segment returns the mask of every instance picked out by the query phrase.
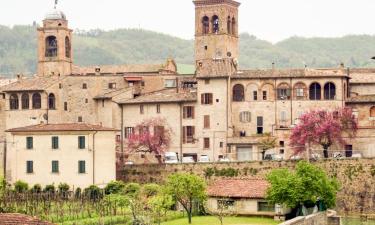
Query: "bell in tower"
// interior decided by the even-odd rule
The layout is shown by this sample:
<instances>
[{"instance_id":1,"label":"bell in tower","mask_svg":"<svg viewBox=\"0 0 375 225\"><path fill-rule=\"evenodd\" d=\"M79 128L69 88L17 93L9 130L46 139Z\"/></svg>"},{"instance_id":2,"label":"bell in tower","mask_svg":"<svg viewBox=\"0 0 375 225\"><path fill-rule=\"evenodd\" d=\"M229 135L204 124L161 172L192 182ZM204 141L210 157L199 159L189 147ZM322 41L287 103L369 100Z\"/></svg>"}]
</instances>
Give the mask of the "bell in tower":
<instances>
[{"instance_id":1,"label":"bell in tower","mask_svg":"<svg viewBox=\"0 0 375 225\"><path fill-rule=\"evenodd\" d=\"M68 75L70 75L72 71L72 30L68 28L68 22L64 13L56 8L55 4L55 8L46 14L45 18L43 21L43 27L39 27L37 31L38 31L38 76Z\"/></svg>"}]
</instances>

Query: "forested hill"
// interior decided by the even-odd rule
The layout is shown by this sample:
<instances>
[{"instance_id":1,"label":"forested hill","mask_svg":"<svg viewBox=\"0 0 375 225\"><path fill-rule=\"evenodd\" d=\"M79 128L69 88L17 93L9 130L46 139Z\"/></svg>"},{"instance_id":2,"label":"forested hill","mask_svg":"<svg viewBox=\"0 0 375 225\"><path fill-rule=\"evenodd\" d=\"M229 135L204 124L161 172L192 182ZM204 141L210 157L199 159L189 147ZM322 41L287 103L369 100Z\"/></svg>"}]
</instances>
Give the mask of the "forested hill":
<instances>
[{"instance_id":1,"label":"forested hill","mask_svg":"<svg viewBox=\"0 0 375 225\"><path fill-rule=\"evenodd\" d=\"M276 44L261 40L248 34L241 34L240 53L240 68L269 68L274 61L277 67L288 68L302 67L306 64L310 67L337 67L341 61L347 66L354 67L375 67L375 61L369 59L375 55L375 36L363 35L348 36L340 38L307 38L293 37ZM164 62L167 57L172 57L180 64L193 64L193 40L186 40L155 32L136 29L120 29L106 32L98 30L88 31L76 31L73 39L75 64L80 65L123 64L157 63ZM0 74L7 75L18 73L30 74L36 72L36 26L15 26L11 28L4 26L0 26Z\"/></svg>"}]
</instances>

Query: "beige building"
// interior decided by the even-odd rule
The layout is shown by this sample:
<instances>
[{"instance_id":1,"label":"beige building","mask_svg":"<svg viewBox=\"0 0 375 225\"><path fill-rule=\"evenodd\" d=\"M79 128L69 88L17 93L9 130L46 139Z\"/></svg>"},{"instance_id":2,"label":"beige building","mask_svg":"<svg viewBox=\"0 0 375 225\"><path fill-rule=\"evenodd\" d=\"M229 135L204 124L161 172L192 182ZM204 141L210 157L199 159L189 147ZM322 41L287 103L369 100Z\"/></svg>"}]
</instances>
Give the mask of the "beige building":
<instances>
[{"instance_id":1,"label":"beige building","mask_svg":"<svg viewBox=\"0 0 375 225\"><path fill-rule=\"evenodd\" d=\"M101 186L105 186L109 182L116 179L115 156L115 129L81 123L77 124L42 124L11 129L6 131L9 133L8 144L8 161L10 164L10 173L7 178L13 183L19 180L27 181L30 185L39 184L43 185L54 184L67 183L73 188L81 187L85 188L93 184Z\"/></svg>"},{"instance_id":2,"label":"beige building","mask_svg":"<svg viewBox=\"0 0 375 225\"><path fill-rule=\"evenodd\" d=\"M173 132L169 151L177 152L180 159L184 156L191 156L196 160L203 156L214 162L223 157L241 161L252 160L262 160L275 154L287 160L293 153L288 142L291 129L298 121L299 116L312 109L334 109L345 106L352 107L358 117L360 128L357 138L348 140L348 146L331 148L332 152L340 151L349 156L356 152L368 157L375 157L375 91L375 69L349 69L341 65L336 68L326 69L315 69L306 67L301 69L279 69L270 61L271 69L240 70L238 59L239 54L238 17L239 3L233 0L195 0L195 70L188 74L180 74L178 65L173 59L166 59L164 64L148 65L109 65L82 67L75 65L72 50L74 46L74 37L64 13L55 9L48 13L41 27L37 28L38 40L38 72L33 78L19 78L17 82L1 87L2 96L0 112L1 124L0 135L7 143L11 140L5 136L4 130L40 124L83 123L100 125L118 130L116 134L117 166L127 160L138 162L143 155L129 154L127 143L129 135L134 133L134 127L145 119L159 117L164 119ZM258 147L260 142L269 136L277 138L277 147L267 152ZM11 175L12 162L8 162L6 170ZM5 145L3 149L5 156L9 150ZM319 151L320 146L313 146Z\"/></svg>"}]
</instances>

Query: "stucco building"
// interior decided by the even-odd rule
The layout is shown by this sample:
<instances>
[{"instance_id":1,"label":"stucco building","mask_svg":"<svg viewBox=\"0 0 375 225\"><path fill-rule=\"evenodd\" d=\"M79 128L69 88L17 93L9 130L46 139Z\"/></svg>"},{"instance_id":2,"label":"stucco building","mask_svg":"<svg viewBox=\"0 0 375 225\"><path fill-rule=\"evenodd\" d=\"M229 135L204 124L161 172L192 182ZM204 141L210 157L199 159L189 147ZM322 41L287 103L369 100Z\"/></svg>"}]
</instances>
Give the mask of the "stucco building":
<instances>
[{"instance_id":1,"label":"stucco building","mask_svg":"<svg viewBox=\"0 0 375 225\"><path fill-rule=\"evenodd\" d=\"M337 68L321 69L306 68L296 69L278 69L277 65L270 63L271 69L244 70L240 68L239 58L238 12L240 4L233 0L195 0L195 71L190 74L180 74L176 62L172 59L166 59L165 63L157 65L109 65L82 67L75 65L72 50L74 46L74 36L64 13L55 9L47 14L42 26L37 29L38 39L38 72L34 77L28 78L19 77L16 82L3 87L0 113L1 123L0 135L6 143L13 139L10 133L5 134L5 130L41 124L84 123L98 125L118 130L113 138L116 142L117 164L129 160L138 162L141 157L148 157L151 161L155 156L128 154L127 143L129 136L135 132L134 127L146 118L159 117L165 119L173 132L169 151L177 152L179 156L192 156L196 159L203 155L208 156L212 162L225 157L235 160L262 160L267 153L258 147L260 141L269 135L277 138L277 146L270 154L279 154L285 159L290 157L293 152L288 143L291 128L298 122L298 118L305 112L319 108L334 110L340 107L352 107L359 121L359 129L357 138L348 140L348 145L343 147L333 146L332 151L345 150L349 153L357 150L364 156L375 156L375 69L350 69L341 64ZM11 168L15 162L7 159L7 177L12 180L15 175ZM10 150L12 143L1 146L5 153Z\"/></svg>"}]
</instances>

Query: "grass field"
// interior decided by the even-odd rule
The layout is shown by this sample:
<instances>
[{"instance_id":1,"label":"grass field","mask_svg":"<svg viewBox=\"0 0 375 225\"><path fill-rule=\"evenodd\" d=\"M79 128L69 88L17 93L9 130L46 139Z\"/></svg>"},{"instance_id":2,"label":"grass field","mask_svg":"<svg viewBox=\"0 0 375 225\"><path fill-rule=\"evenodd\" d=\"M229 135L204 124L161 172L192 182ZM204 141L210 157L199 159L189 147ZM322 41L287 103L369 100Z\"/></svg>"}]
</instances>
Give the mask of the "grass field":
<instances>
[{"instance_id":1,"label":"grass field","mask_svg":"<svg viewBox=\"0 0 375 225\"><path fill-rule=\"evenodd\" d=\"M263 218L243 217L229 217L224 219L224 225L274 225L278 224L278 222L268 218ZM206 216L204 217L193 217L192 220L192 225L220 225L220 224L219 220L215 217L210 216ZM162 225L188 225L188 221L187 218L181 218L183 219L179 219L162 223Z\"/></svg>"}]
</instances>

